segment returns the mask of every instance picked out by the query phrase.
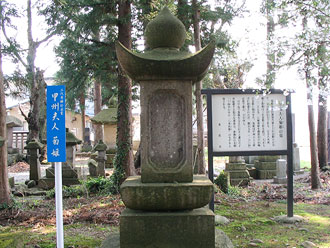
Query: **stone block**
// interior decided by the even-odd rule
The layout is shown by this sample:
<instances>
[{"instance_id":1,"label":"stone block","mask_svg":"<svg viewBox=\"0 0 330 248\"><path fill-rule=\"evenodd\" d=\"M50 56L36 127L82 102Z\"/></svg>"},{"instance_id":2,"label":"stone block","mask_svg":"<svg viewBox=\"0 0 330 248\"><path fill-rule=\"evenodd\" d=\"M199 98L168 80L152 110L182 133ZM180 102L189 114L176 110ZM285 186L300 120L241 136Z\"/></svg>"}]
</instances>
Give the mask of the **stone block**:
<instances>
[{"instance_id":1,"label":"stone block","mask_svg":"<svg viewBox=\"0 0 330 248\"><path fill-rule=\"evenodd\" d=\"M107 156L105 164L105 168L113 168L113 163L115 155L116 154L109 154L105 155Z\"/></svg>"},{"instance_id":2,"label":"stone block","mask_svg":"<svg viewBox=\"0 0 330 248\"><path fill-rule=\"evenodd\" d=\"M231 171L224 171L229 174L231 180L232 179L245 178L249 178L250 176L248 170L244 169L246 170L239 170L235 171L237 170Z\"/></svg>"},{"instance_id":3,"label":"stone block","mask_svg":"<svg viewBox=\"0 0 330 248\"><path fill-rule=\"evenodd\" d=\"M279 184L286 184L287 182L287 178L278 178L276 175L274 178L274 183Z\"/></svg>"},{"instance_id":4,"label":"stone block","mask_svg":"<svg viewBox=\"0 0 330 248\"><path fill-rule=\"evenodd\" d=\"M12 188L16 187L15 186L15 178L13 177L9 177L8 179L9 183L9 186Z\"/></svg>"},{"instance_id":5,"label":"stone block","mask_svg":"<svg viewBox=\"0 0 330 248\"><path fill-rule=\"evenodd\" d=\"M277 159L280 159L280 155L262 155L264 156L259 156L258 159L260 162L276 162Z\"/></svg>"},{"instance_id":6,"label":"stone block","mask_svg":"<svg viewBox=\"0 0 330 248\"><path fill-rule=\"evenodd\" d=\"M245 186L249 184L250 180L250 178L231 178L230 181L230 185L233 186Z\"/></svg>"},{"instance_id":7,"label":"stone block","mask_svg":"<svg viewBox=\"0 0 330 248\"><path fill-rule=\"evenodd\" d=\"M257 178L260 179L273 179L274 177L275 175L276 177L276 170L257 170Z\"/></svg>"},{"instance_id":8,"label":"stone block","mask_svg":"<svg viewBox=\"0 0 330 248\"><path fill-rule=\"evenodd\" d=\"M97 177L97 166L98 166L96 161L93 159L89 159L88 161L89 175L92 177Z\"/></svg>"},{"instance_id":9,"label":"stone block","mask_svg":"<svg viewBox=\"0 0 330 248\"><path fill-rule=\"evenodd\" d=\"M225 170L229 171L238 170L246 170L246 164L244 163L226 163Z\"/></svg>"},{"instance_id":10,"label":"stone block","mask_svg":"<svg viewBox=\"0 0 330 248\"><path fill-rule=\"evenodd\" d=\"M192 182L193 178L192 131L192 82L189 80L161 80L157 81L140 81L141 99L141 178L143 183L166 182Z\"/></svg>"},{"instance_id":11,"label":"stone block","mask_svg":"<svg viewBox=\"0 0 330 248\"><path fill-rule=\"evenodd\" d=\"M55 187L55 180L54 178L50 178L42 177L38 182L38 187L43 188L41 189L47 190L51 189ZM80 184L79 179L77 178L62 178L62 183L64 186L68 186Z\"/></svg>"},{"instance_id":12,"label":"stone block","mask_svg":"<svg viewBox=\"0 0 330 248\"><path fill-rule=\"evenodd\" d=\"M67 166L63 166L62 169L62 177L65 178L80 178L80 174L78 169L76 168L72 169L71 167ZM47 169L46 170L46 177L49 178L55 178L55 169L53 168L49 168Z\"/></svg>"},{"instance_id":13,"label":"stone block","mask_svg":"<svg viewBox=\"0 0 330 248\"><path fill-rule=\"evenodd\" d=\"M257 162L255 165L256 169L259 170L276 170L276 161L274 162Z\"/></svg>"},{"instance_id":14,"label":"stone block","mask_svg":"<svg viewBox=\"0 0 330 248\"><path fill-rule=\"evenodd\" d=\"M213 192L213 184L205 175L194 175L194 180L190 183L141 183L141 176L134 176L127 178L120 188L122 199L126 207L137 210L147 210L151 211L160 210L179 210L200 208L206 205L210 202Z\"/></svg>"},{"instance_id":15,"label":"stone block","mask_svg":"<svg viewBox=\"0 0 330 248\"><path fill-rule=\"evenodd\" d=\"M215 240L214 215L212 211L207 208L200 208L195 210L187 211L163 212L148 212L126 209L122 213L120 219L120 247L123 248L193 248L215 248Z\"/></svg>"}]
</instances>

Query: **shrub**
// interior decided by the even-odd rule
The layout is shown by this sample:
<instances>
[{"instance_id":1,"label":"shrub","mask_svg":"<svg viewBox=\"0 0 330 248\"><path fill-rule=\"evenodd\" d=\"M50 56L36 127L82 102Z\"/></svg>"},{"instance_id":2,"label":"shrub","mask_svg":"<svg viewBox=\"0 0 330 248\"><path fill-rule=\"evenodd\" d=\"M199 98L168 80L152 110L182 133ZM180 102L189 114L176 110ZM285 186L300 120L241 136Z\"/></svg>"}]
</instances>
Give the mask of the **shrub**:
<instances>
[{"instance_id":1,"label":"shrub","mask_svg":"<svg viewBox=\"0 0 330 248\"><path fill-rule=\"evenodd\" d=\"M215 184L219 187L221 191L227 194L228 193L229 183L228 174L226 174L226 173L222 171L219 175L214 181Z\"/></svg>"}]
</instances>

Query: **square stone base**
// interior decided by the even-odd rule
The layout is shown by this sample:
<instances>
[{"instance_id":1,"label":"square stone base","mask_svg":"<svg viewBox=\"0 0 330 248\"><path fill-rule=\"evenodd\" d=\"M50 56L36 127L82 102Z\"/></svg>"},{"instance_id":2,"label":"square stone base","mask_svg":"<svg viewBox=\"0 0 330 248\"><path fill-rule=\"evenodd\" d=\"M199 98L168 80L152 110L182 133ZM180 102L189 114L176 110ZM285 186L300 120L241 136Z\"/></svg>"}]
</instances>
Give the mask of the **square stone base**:
<instances>
[{"instance_id":1,"label":"square stone base","mask_svg":"<svg viewBox=\"0 0 330 248\"><path fill-rule=\"evenodd\" d=\"M55 178L50 178L42 177L38 182L38 187L43 188L41 189L47 190L51 189L55 187ZM62 178L62 185L67 186L76 185L80 184L79 179L77 178Z\"/></svg>"},{"instance_id":2,"label":"square stone base","mask_svg":"<svg viewBox=\"0 0 330 248\"><path fill-rule=\"evenodd\" d=\"M274 183L277 184L287 184L287 178L277 178L275 175L274 179Z\"/></svg>"},{"instance_id":3,"label":"square stone base","mask_svg":"<svg viewBox=\"0 0 330 248\"><path fill-rule=\"evenodd\" d=\"M200 208L195 210L187 211L159 212L150 212L125 209L122 213L120 219L120 247L123 248L202 248L215 248L215 242L214 215L212 211L207 208Z\"/></svg>"}]
</instances>

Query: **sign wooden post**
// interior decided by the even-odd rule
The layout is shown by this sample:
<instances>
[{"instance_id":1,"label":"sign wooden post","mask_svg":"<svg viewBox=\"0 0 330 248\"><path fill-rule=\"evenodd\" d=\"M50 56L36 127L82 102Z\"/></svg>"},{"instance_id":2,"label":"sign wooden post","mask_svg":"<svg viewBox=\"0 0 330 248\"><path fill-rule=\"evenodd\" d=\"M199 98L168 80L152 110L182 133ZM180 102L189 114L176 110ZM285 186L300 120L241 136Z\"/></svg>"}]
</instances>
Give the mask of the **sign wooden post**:
<instances>
[{"instance_id":1,"label":"sign wooden post","mask_svg":"<svg viewBox=\"0 0 330 248\"><path fill-rule=\"evenodd\" d=\"M47 158L49 162L55 162L55 192L56 208L57 248L64 248L63 222L62 191L62 162L66 162L66 140L65 117L65 85L60 85L58 86L47 86Z\"/></svg>"},{"instance_id":2,"label":"sign wooden post","mask_svg":"<svg viewBox=\"0 0 330 248\"><path fill-rule=\"evenodd\" d=\"M201 93L207 95L208 140L208 150L209 178L213 183L213 156L241 156L264 155L287 155L287 193L288 217L293 217L293 187L292 130L291 99L291 95L285 91L272 89L268 90L260 90L248 89L244 90L238 89L204 89ZM214 211L214 199L210 204L210 208Z\"/></svg>"}]
</instances>

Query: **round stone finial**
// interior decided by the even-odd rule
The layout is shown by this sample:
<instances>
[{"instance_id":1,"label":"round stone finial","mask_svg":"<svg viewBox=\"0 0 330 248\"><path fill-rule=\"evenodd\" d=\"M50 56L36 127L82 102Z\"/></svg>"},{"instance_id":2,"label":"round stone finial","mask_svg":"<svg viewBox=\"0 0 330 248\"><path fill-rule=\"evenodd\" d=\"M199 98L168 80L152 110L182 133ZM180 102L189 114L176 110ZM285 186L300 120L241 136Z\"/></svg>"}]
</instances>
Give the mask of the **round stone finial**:
<instances>
[{"instance_id":1,"label":"round stone finial","mask_svg":"<svg viewBox=\"0 0 330 248\"><path fill-rule=\"evenodd\" d=\"M185 41L186 37L186 31L184 26L182 22L171 13L169 9L166 7L161 10L161 11L156 18L151 21L147 26L145 32L146 42L148 46L152 49L157 48L174 48L178 49L182 47Z\"/></svg>"}]
</instances>

